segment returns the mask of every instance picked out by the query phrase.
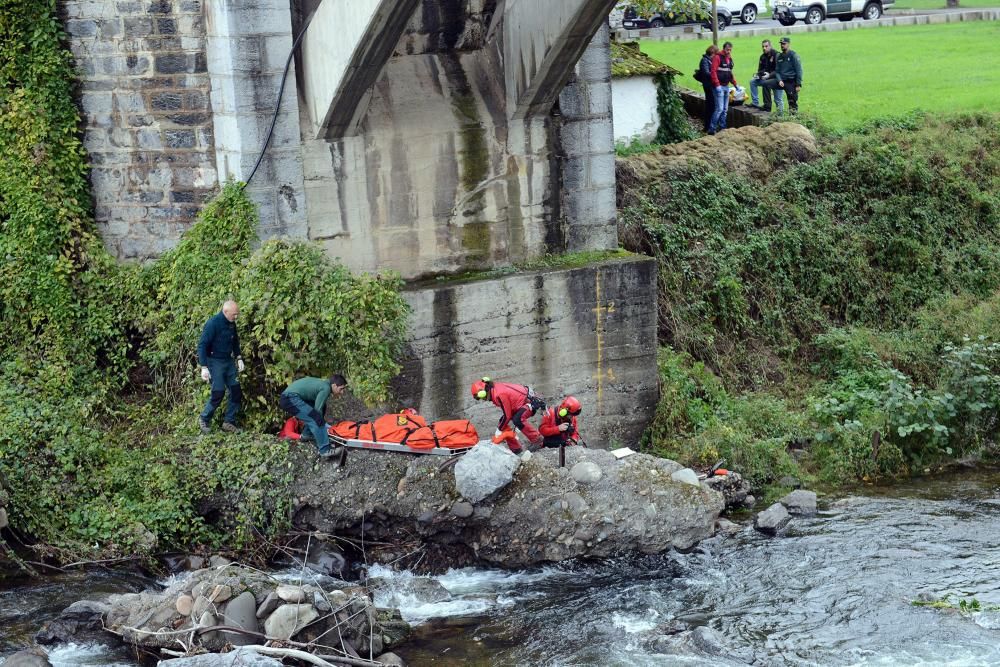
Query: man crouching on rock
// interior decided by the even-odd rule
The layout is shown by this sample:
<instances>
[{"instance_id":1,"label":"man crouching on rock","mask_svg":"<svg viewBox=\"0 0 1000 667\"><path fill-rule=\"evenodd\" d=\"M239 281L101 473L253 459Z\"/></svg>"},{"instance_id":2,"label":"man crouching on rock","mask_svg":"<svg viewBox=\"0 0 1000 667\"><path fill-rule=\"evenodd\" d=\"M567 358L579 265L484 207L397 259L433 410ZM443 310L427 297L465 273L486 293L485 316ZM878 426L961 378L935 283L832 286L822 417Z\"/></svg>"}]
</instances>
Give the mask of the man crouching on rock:
<instances>
[{"instance_id":1,"label":"man crouching on rock","mask_svg":"<svg viewBox=\"0 0 1000 667\"><path fill-rule=\"evenodd\" d=\"M326 402L331 395L338 397L342 395L348 386L345 378L339 374L333 374L326 380L314 377L304 377L294 381L280 395L279 406L285 413L302 421L306 428L306 432L312 435L320 456L325 459L332 458L341 454L341 448L331 449L329 441L328 427L325 420Z\"/></svg>"}]
</instances>

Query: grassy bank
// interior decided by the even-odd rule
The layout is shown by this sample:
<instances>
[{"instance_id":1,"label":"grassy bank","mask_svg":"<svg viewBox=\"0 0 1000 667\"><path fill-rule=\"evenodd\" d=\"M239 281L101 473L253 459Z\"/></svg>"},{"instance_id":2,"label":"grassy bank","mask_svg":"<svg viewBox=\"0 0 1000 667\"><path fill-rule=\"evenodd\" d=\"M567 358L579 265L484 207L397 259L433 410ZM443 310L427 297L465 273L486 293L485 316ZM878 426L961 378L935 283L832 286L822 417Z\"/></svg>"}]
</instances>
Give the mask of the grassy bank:
<instances>
[{"instance_id":1,"label":"grassy bank","mask_svg":"<svg viewBox=\"0 0 1000 667\"><path fill-rule=\"evenodd\" d=\"M968 23L853 30L838 32L804 33L792 35L792 46L803 59L804 85L799 103L802 113L815 116L830 128L847 128L869 119L902 114L917 109L938 113L962 111L993 111L996 107L996 89L1000 82L1000 72L976 66L981 59L1000 54L1000 22L972 22ZM699 90L702 86L691 78L707 45L704 41L646 42L641 43L642 50L653 57L678 69L684 74L677 79L678 85ZM762 37L738 37L726 33L721 39L733 42L737 79L746 87L756 69ZM777 48L777 35L771 38Z\"/></svg>"},{"instance_id":2,"label":"grassy bank","mask_svg":"<svg viewBox=\"0 0 1000 667\"><path fill-rule=\"evenodd\" d=\"M996 441L1000 403L1000 329L1000 156L984 148L1000 141L1000 123L995 115L965 115L933 120L910 116L826 140L819 159L775 172L764 182L733 178L720 169L665 176L625 194L626 207L621 211L622 235L632 247L654 253L660 261L661 369L665 394L646 444L656 450L691 464L708 464L721 457L765 487L793 469L832 484L902 476L966 456L992 455Z\"/></svg>"}]
</instances>

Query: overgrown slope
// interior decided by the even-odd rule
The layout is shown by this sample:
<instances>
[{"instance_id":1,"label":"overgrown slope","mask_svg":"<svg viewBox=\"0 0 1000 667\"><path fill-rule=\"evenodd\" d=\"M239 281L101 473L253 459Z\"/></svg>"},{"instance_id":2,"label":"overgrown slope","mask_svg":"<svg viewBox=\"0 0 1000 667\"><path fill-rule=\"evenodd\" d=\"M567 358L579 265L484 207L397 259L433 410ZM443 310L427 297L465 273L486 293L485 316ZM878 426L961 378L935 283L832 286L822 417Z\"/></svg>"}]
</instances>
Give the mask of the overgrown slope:
<instances>
[{"instance_id":1,"label":"overgrown slope","mask_svg":"<svg viewBox=\"0 0 1000 667\"><path fill-rule=\"evenodd\" d=\"M1000 355L991 340L999 334L995 312L1000 299L1000 154L988 149L1000 140L1000 124L994 115L969 115L938 119L912 117L868 125L822 142L820 155L803 162L783 156L777 145L764 174L734 174L723 166L662 159L675 166L620 189L622 235L630 249L651 251L660 261L660 327L667 392L649 436L653 447L691 462L726 456L733 467L744 466L760 484L772 481L790 469L788 445L806 446L805 466L832 481L900 474L973 451L992 450L996 436L1000 375ZM722 152L729 131L716 140ZM883 436L873 452L872 434Z\"/></svg>"}]
</instances>

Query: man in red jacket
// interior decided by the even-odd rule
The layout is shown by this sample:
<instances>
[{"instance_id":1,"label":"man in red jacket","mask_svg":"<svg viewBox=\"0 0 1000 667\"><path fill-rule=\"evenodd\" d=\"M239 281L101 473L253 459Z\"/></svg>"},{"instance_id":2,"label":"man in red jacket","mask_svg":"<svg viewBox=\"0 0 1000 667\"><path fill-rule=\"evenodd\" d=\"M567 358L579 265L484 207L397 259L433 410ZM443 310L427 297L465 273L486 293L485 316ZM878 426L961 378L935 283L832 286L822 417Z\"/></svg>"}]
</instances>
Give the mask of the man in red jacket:
<instances>
[{"instance_id":1,"label":"man in red jacket","mask_svg":"<svg viewBox=\"0 0 1000 667\"><path fill-rule=\"evenodd\" d=\"M580 402L574 396L567 396L558 408L549 408L544 412L539 430L544 437L544 447L556 447L569 444L578 444L581 440L578 430L577 417L582 409Z\"/></svg>"},{"instance_id":2,"label":"man in red jacket","mask_svg":"<svg viewBox=\"0 0 1000 667\"><path fill-rule=\"evenodd\" d=\"M544 403L535 395L529 386L508 383L494 382L487 377L473 383L471 387L471 393L476 400L489 400L501 410L502 414L497 427L495 438L501 436L505 428L512 425L522 432L532 446L542 445L542 436L527 420L540 408L544 409ZM522 447L513 431L509 429L505 439L511 452L516 454L521 452Z\"/></svg>"}]
</instances>

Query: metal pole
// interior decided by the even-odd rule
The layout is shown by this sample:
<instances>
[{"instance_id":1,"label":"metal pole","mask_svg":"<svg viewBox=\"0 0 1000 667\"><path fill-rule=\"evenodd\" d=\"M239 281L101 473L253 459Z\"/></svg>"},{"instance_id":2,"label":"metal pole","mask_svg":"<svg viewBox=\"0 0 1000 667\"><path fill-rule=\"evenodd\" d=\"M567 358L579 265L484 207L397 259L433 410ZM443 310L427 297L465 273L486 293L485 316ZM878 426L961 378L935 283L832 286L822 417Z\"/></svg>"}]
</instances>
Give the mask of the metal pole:
<instances>
[{"instance_id":1,"label":"metal pole","mask_svg":"<svg viewBox=\"0 0 1000 667\"><path fill-rule=\"evenodd\" d=\"M712 23L713 40L713 44L718 47L718 21L717 4L717 0L712 0L711 7L712 15L711 19Z\"/></svg>"}]
</instances>

